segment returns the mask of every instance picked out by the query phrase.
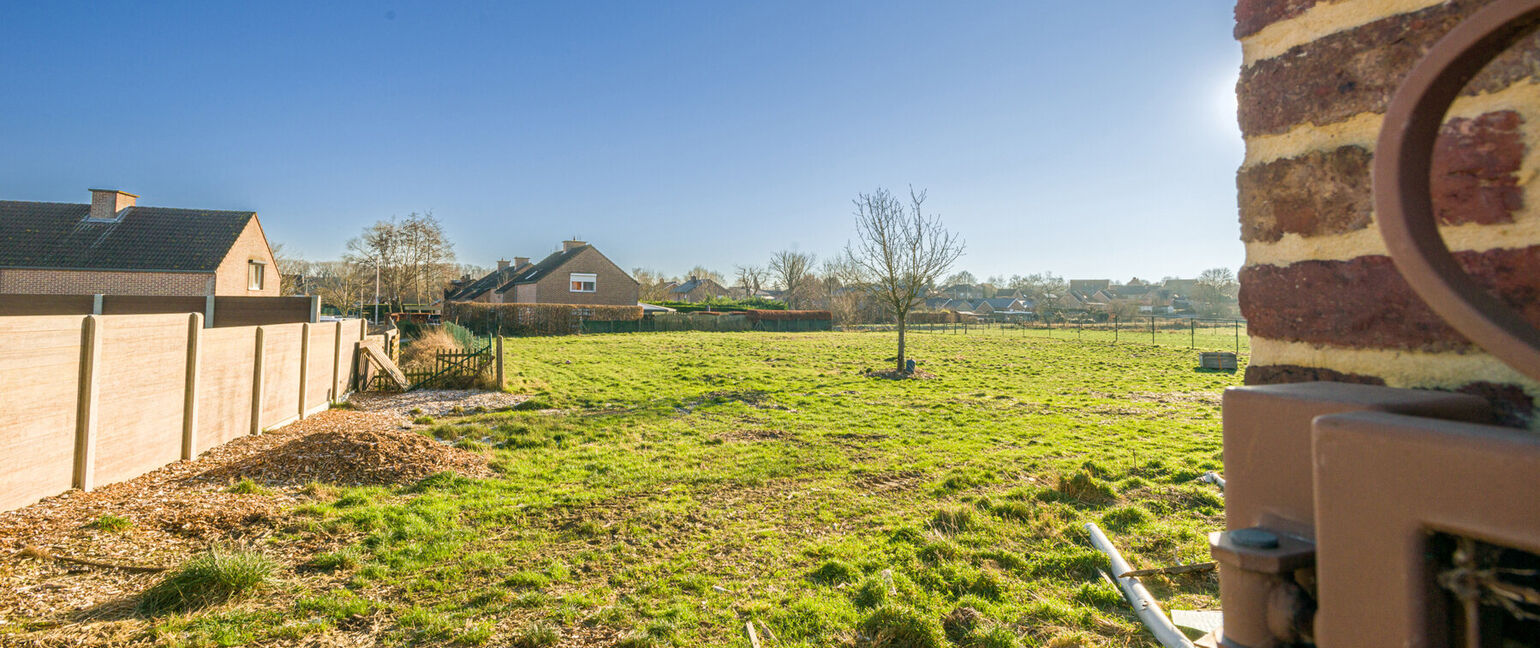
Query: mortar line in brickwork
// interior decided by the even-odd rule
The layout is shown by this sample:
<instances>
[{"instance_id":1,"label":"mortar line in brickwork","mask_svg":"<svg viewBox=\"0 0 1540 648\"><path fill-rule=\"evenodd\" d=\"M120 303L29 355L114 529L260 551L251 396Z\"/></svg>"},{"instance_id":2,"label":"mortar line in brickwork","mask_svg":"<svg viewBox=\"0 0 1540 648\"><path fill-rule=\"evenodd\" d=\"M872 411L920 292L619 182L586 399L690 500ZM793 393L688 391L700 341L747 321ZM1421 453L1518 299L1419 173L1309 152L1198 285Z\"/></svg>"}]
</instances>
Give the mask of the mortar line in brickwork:
<instances>
[{"instance_id":1,"label":"mortar line in brickwork","mask_svg":"<svg viewBox=\"0 0 1540 648\"><path fill-rule=\"evenodd\" d=\"M1315 152L1326 152L1347 146L1357 146L1373 152L1383 119L1383 113L1364 112L1329 124L1302 123L1283 133L1246 136L1246 153L1241 169L1245 170L1255 166L1281 160L1296 158ZM1492 112L1510 110L1520 113L1527 127L1540 128L1540 82L1532 80L1513 84L1501 90L1458 99L1449 110L1448 118L1473 118ZM1526 166L1540 151L1536 149L1525 153Z\"/></svg>"},{"instance_id":2,"label":"mortar line in brickwork","mask_svg":"<svg viewBox=\"0 0 1540 648\"><path fill-rule=\"evenodd\" d=\"M1405 349L1352 347L1272 339L1252 334L1249 364L1254 366L1293 365L1310 368L1329 369L1343 373L1373 376L1384 379L1387 386L1407 388L1456 389L1474 382L1486 382L1515 385L1540 402L1540 384L1516 372L1489 354L1478 349L1434 352Z\"/></svg>"},{"instance_id":3,"label":"mortar line in brickwork","mask_svg":"<svg viewBox=\"0 0 1540 648\"><path fill-rule=\"evenodd\" d=\"M1246 257L1245 267L1269 265L1285 266L1304 261L1345 261L1367 256L1389 256L1376 222L1372 221L1366 228L1344 233L1306 237L1293 233L1286 234L1278 241L1253 241L1245 243ZM1445 225L1440 228L1450 252L1481 252L1504 249L1521 249L1530 247L1529 241L1540 240L1540 207L1530 192L1539 193L1535 188L1525 187L1526 208L1516 214L1514 223Z\"/></svg>"},{"instance_id":4,"label":"mortar line in brickwork","mask_svg":"<svg viewBox=\"0 0 1540 648\"><path fill-rule=\"evenodd\" d=\"M1258 62L1277 57L1295 47L1313 42L1334 34L1358 28L1377 21L1443 4L1444 0L1366 0L1358 2L1327 3L1317 4L1297 16L1272 23L1253 34L1240 39L1243 49L1243 65L1248 67Z\"/></svg>"}]
</instances>

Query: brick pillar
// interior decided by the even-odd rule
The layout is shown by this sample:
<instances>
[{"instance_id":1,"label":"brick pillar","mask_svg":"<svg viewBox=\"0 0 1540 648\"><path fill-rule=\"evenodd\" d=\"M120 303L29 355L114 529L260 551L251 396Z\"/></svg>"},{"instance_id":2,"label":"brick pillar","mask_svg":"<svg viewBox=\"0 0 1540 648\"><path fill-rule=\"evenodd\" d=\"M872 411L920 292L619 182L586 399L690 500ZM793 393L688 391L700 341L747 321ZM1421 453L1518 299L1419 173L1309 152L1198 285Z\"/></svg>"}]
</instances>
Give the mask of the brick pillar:
<instances>
[{"instance_id":1,"label":"brick pillar","mask_svg":"<svg viewBox=\"0 0 1540 648\"><path fill-rule=\"evenodd\" d=\"M1240 274L1242 312L1249 322L1253 349L1247 384L1326 380L1459 391L1490 399L1509 425L1532 426L1540 386L1469 343L1423 304L1396 271L1378 231L1372 207L1371 162L1387 102L1408 71L1439 37L1486 2L1411 0L1239 0L1235 35L1243 45L1244 65L1238 86L1240 123L1247 152L1238 176L1241 231L1248 259ZM1536 324L1540 324L1540 183L1533 179L1540 168L1540 83L1540 35L1532 34L1474 79L1451 109L1434 156L1433 194L1446 242L1471 275Z\"/></svg>"}]
</instances>

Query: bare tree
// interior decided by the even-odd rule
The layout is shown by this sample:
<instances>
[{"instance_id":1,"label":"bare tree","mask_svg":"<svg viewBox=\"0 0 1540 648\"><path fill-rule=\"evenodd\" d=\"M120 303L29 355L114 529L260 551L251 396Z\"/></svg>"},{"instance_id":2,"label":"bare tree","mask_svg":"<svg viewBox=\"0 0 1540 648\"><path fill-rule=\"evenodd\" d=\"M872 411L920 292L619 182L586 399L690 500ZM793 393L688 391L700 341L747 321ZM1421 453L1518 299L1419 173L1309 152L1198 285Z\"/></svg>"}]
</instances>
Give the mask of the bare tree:
<instances>
[{"instance_id":1,"label":"bare tree","mask_svg":"<svg viewBox=\"0 0 1540 648\"><path fill-rule=\"evenodd\" d=\"M814 278L812 270L815 259L815 255L789 250L782 250L773 255L768 265L769 273L783 290L783 299L790 308L797 308L803 305L812 297L810 293Z\"/></svg>"},{"instance_id":2,"label":"bare tree","mask_svg":"<svg viewBox=\"0 0 1540 648\"><path fill-rule=\"evenodd\" d=\"M763 266L735 266L736 285L743 289L745 298L752 298L761 290L769 274Z\"/></svg>"},{"instance_id":3,"label":"bare tree","mask_svg":"<svg viewBox=\"0 0 1540 648\"><path fill-rule=\"evenodd\" d=\"M437 219L430 213L423 214L413 213L400 222L393 218L379 221L363 230L360 236L348 241L344 261L363 266L372 275L378 269L380 297L397 306L407 301L423 303L437 296L446 282L454 277L455 271L453 248Z\"/></svg>"},{"instance_id":4,"label":"bare tree","mask_svg":"<svg viewBox=\"0 0 1540 648\"><path fill-rule=\"evenodd\" d=\"M696 265L687 272L686 277L694 277L702 279L710 279L720 284L726 283L725 277L719 272L705 267L701 265Z\"/></svg>"},{"instance_id":5,"label":"bare tree","mask_svg":"<svg viewBox=\"0 0 1540 648\"><path fill-rule=\"evenodd\" d=\"M643 302L668 301L668 292L669 280L660 273L643 267L637 267L632 270L632 277L640 284L639 293L639 300Z\"/></svg>"},{"instance_id":6,"label":"bare tree","mask_svg":"<svg viewBox=\"0 0 1540 648\"><path fill-rule=\"evenodd\" d=\"M272 245L272 251L279 276L281 295L294 295L307 294L308 289L303 283L311 273L313 264L305 260L298 255L293 255L286 253L284 244Z\"/></svg>"},{"instance_id":7,"label":"bare tree","mask_svg":"<svg viewBox=\"0 0 1540 648\"><path fill-rule=\"evenodd\" d=\"M1068 290L1068 284L1062 277L1055 275L1051 272L1033 273L1024 277L1013 277L1010 288L1020 291L1024 298L1032 302L1034 311L1041 316L1056 310L1054 302L1059 298L1064 296Z\"/></svg>"},{"instance_id":8,"label":"bare tree","mask_svg":"<svg viewBox=\"0 0 1540 648\"><path fill-rule=\"evenodd\" d=\"M925 292L964 252L964 243L958 235L947 230L937 215L926 215L922 207L927 195L923 190L917 193L911 187L909 205L905 204L886 189L878 188L873 194L860 194L854 199L857 239L847 244L845 252L853 283L864 286L895 319L898 332L896 370L901 373L906 371L906 324L909 313L922 303Z\"/></svg>"},{"instance_id":9,"label":"bare tree","mask_svg":"<svg viewBox=\"0 0 1540 648\"><path fill-rule=\"evenodd\" d=\"M948 276L940 282L945 288L954 285L963 284L972 286L978 283L976 277L969 271L963 270Z\"/></svg>"}]
</instances>

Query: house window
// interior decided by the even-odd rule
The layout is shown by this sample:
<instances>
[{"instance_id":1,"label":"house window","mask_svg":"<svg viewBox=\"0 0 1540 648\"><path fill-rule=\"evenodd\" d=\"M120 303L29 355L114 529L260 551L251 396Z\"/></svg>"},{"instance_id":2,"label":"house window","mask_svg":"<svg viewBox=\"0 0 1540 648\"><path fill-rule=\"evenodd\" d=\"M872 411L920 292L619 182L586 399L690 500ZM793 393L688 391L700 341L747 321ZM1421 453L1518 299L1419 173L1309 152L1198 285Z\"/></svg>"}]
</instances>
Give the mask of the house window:
<instances>
[{"instance_id":1,"label":"house window","mask_svg":"<svg viewBox=\"0 0 1540 648\"><path fill-rule=\"evenodd\" d=\"M571 273L569 285L570 292L592 293L596 291L596 274L590 273Z\"/></svg>"},{"instance_id":2,"label":"house window","mask_svg":"<svg viewBox=\"0 0 1540 648\"><path fill-rule=\"evenodd\" d=\"M258 261L250 261L248 264L248 290L262 290L264 283L265 263Z\"/></svg>"}]
</instances>

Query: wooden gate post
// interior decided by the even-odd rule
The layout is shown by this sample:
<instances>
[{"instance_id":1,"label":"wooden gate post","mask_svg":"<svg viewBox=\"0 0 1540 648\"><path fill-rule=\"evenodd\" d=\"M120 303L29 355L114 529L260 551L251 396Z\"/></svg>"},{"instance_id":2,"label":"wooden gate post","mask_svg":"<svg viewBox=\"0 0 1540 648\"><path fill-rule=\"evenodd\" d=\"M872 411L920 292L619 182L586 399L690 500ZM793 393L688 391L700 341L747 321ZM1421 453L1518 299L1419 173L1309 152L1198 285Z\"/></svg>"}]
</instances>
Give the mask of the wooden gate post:
<instances>
[{"instance_id":1,"label":"wooden gate post","mask_svg":"<svg viewBox=\"0 0 1540 648\"><path fill-rule=\"evenodd\" d=\"M184 392L182 441L181 456L183 460L192 460L196 453L198 406L198 393L199 375L201 368L201 351L200 347L201 333L204 326L204 316L200 313L192 313L189 317L187 346L186 377Z\"/></svg>"},{"instance_id":2,"label":"wooden gate post","mask_svg":"<svg viewBox=\"0 0 1540 648\"><path fill-rule=\"evenodd\" d=\"M96 364L101 352L101 316L91 315L84 318L82 328L82 339L76 421L76 433L74 455L73 487L87 491L93 488L97 433L97 411L98 397Z\"/></svg>"},{"instance_id":3,"label":"wooden gate post","mask_svg":"<svg viewBox=\"0 0 1540 648\"><path fill-rule=\"evenodd\" d=\"M503 340L500 336L495 339L496 354L495 359L495 373L497 385L497 389L501 391L505 389L504 348Z\"/></svg>"}]
</instances>

